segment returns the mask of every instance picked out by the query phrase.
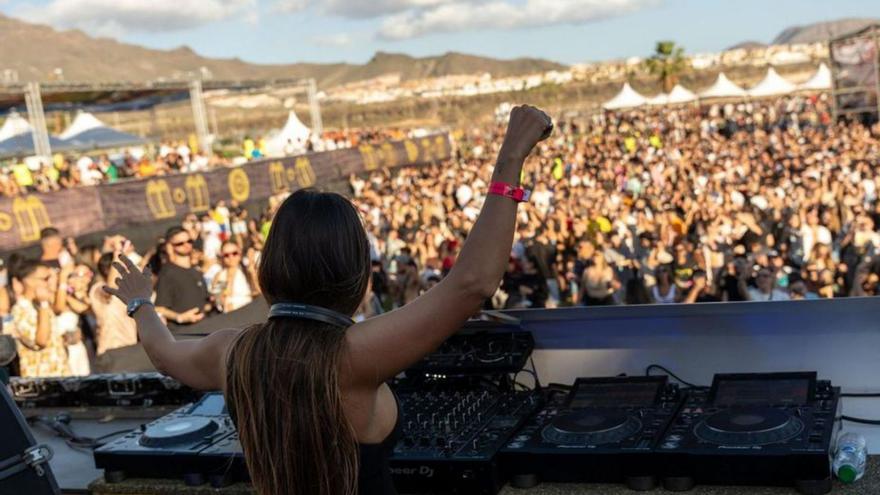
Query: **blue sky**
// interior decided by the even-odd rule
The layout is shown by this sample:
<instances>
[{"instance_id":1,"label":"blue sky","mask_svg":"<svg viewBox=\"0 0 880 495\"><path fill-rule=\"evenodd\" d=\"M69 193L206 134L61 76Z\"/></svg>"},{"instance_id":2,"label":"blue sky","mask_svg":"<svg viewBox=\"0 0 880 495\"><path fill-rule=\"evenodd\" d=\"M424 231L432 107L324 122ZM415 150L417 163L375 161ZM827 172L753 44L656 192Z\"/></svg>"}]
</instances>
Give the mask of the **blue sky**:
<instances>
[{"instance_id":1,"label":"blue sky","mask_svg":"<svg viewBox=\"0 0 880 495\"><path fill-rule=\"evenodd\" d=\"M423 56L455 51L505 58L531 56L571 63L649 54L656 40L672 39L683 45L689 53L716 51L746 40L767 42L788 26L847 17L880 17L880 0L320 0L0 0L0 13L62 28L79 28L92 35L107 36L142 45L168 49L187 44L201 54L214 57L238 57L256 63L284 63L302 61L364 63L378 50Z\"/></svg>"}]
</instances>

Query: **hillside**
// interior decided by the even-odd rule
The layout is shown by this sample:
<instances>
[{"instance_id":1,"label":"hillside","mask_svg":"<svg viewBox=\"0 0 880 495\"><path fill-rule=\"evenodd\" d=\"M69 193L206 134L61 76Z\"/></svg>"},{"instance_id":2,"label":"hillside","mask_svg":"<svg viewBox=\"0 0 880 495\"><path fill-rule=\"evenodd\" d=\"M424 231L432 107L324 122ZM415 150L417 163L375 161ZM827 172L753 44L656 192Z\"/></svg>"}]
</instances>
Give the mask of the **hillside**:
<instances>
[{"instance_id":1,"label":"hillside","mask_svg":"<svg viewBox=\"0 0 880 495\"><path fill-rule=\"evenodd\" d=\"M871 24L880 23L880 19L866 18L849 18L826 22L822 22L801 26L796 26L790 27L782 31L772 42L772 44L786 44L809 43L825 41L855 31L857 31Z\"/></svg>"},{"instance_id":2,"label":"hillside","mask_svg":"<svg viewBox=\"0 0 880 495\"><path fill-rule=\"evenodd\" d=\"M516 75L562 68L560 64L538 59L501 60L455 53L432 57L416 58L400 54L378 53L366 64L320 64L300 63L279 65L251 64L239 59L220 59L203 57L187 47L170 50L156 50L105 38L94 38L78 30L59 31L47 26L32 24L0 15L0 70L12 69L18 72L20 81L49 80L54 69L61 68L65 80L78 82L143 81L162 79L176 79L205 68L217 79L246 79L314 77L322 87L327 87L367 79L390 73L400 73L404 79L471 73L486 71L496 76Z\"/></svg>"}]
</instances>

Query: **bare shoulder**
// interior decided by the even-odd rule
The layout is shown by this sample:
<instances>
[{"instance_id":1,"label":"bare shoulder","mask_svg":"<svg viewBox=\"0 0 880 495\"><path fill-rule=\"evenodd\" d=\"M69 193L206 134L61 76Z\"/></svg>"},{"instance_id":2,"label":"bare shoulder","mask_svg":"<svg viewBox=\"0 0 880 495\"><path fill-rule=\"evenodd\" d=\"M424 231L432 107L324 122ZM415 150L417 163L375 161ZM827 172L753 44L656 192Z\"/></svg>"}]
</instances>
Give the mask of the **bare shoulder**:
<instances>
[{"instance_id":1,"label":"bare shoulder","mask_svg":"<svg viewBox=\"0 0 880 495\"><path fill-rule=\"evenodd\" d=\"M203 390L225 390L228 357L235 340L243 330L239 329L226 329L216 331L205 337L198 339L177 341L177 345L181 347L181 353L177 356L184 363L189 363L180 371L183 376L181 381L195 388Z\"/></svg>"}]
</instances>

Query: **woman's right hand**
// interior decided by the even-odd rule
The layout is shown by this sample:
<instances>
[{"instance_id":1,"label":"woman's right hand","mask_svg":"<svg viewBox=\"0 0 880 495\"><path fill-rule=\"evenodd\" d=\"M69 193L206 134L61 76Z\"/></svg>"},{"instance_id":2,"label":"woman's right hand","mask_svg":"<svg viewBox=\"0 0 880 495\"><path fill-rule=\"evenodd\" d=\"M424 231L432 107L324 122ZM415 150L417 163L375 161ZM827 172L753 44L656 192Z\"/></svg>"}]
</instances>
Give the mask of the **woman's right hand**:
<instances>
[{"instance_id":1,"label":"woman's right hand","mask_svg":"<svg viewBox=\"0 0 880 495\"><path fill-rule=\"evenodd\" d=\"M507 131L500 151L499 156L517 160L524 160L529 154L536 144L550 136L553 128L552 120L546 113L535 107L527 105L522 105L513 108L510 115Z\"/></svg>"}]
</instances>

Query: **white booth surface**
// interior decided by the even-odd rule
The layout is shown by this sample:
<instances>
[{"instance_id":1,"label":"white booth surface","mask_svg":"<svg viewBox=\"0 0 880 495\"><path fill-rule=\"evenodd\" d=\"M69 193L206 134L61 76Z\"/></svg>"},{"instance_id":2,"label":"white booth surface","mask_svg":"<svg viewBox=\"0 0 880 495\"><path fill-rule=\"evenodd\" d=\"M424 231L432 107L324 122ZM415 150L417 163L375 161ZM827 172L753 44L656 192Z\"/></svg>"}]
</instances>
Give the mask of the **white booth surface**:
<instances>
[{"instance_id":1,"label":"white booth surface","mask_svg":"<svg viewBox=\"0 0 880 495\"><path fill-rule=\"evenodd\" d=\"M880 392L880 298L845 298L832 300L792 301L563 308L548 310L511 310L504 313L521 319L523 328L532 332L536 342L534 360L542 384L553 383L571 384L578 377L626 375L644 375L647 365L660 364L688 382L709 386L715 373L817 371L819 379L829 380L845 392ZM843 415L880 420L880 398L843 398ZM880 427L844 422L843 429L865 434L871 454L880 454Z\"/></svg>"}]
</instances>

